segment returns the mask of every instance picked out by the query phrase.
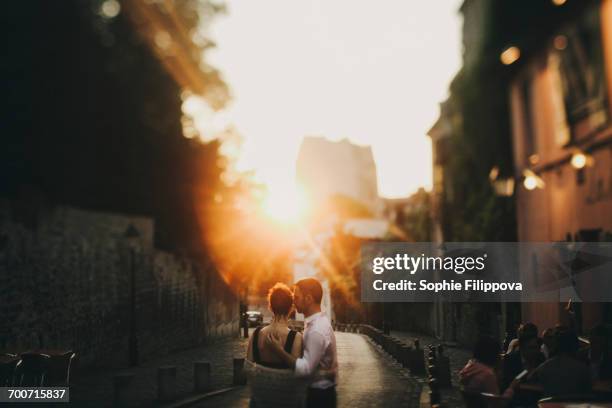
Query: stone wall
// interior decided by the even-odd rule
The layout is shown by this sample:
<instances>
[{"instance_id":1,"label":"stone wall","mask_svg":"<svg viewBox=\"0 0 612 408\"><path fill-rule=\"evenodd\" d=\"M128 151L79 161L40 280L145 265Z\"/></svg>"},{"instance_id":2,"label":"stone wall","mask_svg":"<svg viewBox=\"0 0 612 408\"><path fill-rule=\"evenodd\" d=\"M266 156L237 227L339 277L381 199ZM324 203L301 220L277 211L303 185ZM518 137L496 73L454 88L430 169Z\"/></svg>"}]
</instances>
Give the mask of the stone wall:
<instances>
[{"instance_id":1,"label":"stone wall","mask_svg":"<svg viewBox=\"0 0 612 408\"><path fill-rule=\"evenodd\" d=\"M22 223L9 201L0 201L0 330L0 350L20 351L35 348L71 348L79 353L81 365L122 366L128 362L128 342L134 320L140 359L199 344L211 337L238 334L238 300L220 279L214 268L177 255L154 249L154 224L152 219L84 211L68 207L58 207L37 212L35 222ZM131 223L141 234L135 245L130 245L123 236ZM132 281L134 285L134 306L132 310Z\"/></svg>"}]
</instances>

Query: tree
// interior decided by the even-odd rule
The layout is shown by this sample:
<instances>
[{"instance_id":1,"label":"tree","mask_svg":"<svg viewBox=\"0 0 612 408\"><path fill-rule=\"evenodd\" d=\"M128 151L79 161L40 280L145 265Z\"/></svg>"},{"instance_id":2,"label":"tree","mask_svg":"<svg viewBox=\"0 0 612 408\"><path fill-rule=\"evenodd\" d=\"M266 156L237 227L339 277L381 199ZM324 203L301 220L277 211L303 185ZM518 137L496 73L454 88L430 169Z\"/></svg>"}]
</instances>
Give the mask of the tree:
<instances>
[{"instance_id":1,"label":"tree","mask_svg":"<svg viewBox=\"0 0 612 408\"><path fill-rule=\"evenodd\" d=\"M162 248L200 253L204 251L203 232L197 222L195 209L207 204L223 186L220 179L223 168L219 164L218 142L206 144L183 137L182 83L168 68L128 15L130 6L141 2L85 1L68 0L60 2L13 2L4 8L4 28L14 40L9 42L3 78L8 78L10 91L4 95L3 105L11 114L5 124L7 137L1 141L0 195L14 199L36 200L38 205L66 204L94 210L153 216L156 223L156 244ZM199 30L203 22L195 9L196 4L204 7L207 1L184 0L176 2L176 12L188 17L183 19L185 32ZM212 89L225 89L218 72L205 64L197 64L204 82ZM213 44L205 42L193 45L192 63L203 56L201 51ZM35 224L35 210L26 217ZM219 11L213 7L207 18L211 18ZM222 100L211 98L212 103L222 106ZM151 8L163 6L142 2ZM108 4L114 5L115 9L103 9Z\"/></svg>"}]
</instances>

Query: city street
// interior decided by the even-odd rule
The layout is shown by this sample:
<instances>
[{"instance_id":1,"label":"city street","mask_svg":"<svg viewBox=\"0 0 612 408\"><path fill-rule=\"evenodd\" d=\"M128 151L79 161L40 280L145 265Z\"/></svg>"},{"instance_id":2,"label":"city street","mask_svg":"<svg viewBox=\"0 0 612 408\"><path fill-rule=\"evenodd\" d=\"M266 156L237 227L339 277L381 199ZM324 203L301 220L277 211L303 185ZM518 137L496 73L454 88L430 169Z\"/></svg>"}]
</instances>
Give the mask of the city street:
<instances>
[{"instance_id":1,"label":"city street","mask_svg":"<svg viewBox=\"0 0 612 408\"><path fill-rule=\"evenodd\" d=\"M418 406L420 388L415 380L392 359L371 342L364 335L349 333L336 332L339 366L338 407L369 407L379 405L382 401L389 406ZM205 400L197 407L248 407L249 399L249 392L247 387Z\"/></svg>"},{"instance_id":2,"label":"city street","mask_svg":"<svg viewBox=\"0 0 612 408\"><path fill-rule=\"evenodd\" d=\"M56 403L58 399L78 407L123 408L246 407L302 401L307 386L335 387L310 391L308 403L315 406L433 408L595 406L612 400L612 243L612 0L468 0L355 2L351 1L262 2L229 0L25 0L4 3L3 109L6 113L0 151L0 403Z\"/></svg>"}]
</instances>

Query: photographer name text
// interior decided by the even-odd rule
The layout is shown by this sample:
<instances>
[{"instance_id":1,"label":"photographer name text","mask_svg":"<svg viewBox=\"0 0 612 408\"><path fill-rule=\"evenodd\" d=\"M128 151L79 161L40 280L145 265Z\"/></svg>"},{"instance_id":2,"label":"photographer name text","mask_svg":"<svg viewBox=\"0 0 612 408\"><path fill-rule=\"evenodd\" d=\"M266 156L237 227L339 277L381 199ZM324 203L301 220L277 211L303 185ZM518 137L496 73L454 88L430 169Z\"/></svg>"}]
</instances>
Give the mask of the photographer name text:
<instances>
[{"instance_id":1,"label":"photographer name text","mask_svg":"<svg viewBox=\"0 0 612 408\"><path fill-rule=\"evenodd\" d=\"M466 280L461 282L457 282L453 280L444 280L436 282L431 282L423 279L417 282L404 279L396 282L387 282L379 279L373 281L373 288L377 291L416 291L447 292L468 290L472 291L489 292L493 293L503 291L522 291L522 282L487 282L483 280Z\"/></svg>"}]
</instances>

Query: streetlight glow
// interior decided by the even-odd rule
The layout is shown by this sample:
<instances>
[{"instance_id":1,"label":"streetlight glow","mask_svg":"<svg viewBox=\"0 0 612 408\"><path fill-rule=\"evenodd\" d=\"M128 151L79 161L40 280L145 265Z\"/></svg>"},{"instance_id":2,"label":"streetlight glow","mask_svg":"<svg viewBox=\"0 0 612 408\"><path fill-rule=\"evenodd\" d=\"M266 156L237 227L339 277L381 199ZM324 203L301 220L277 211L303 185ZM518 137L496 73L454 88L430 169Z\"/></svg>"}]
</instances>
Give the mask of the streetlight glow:
<instances>
[{"instance_id":1,"label":"streetlight glow","mask_svg":"<svg viewBox=\"0 0 612 408\"><path fill-rule=\"evenodd\" d=\"M510 65L517 61L520 57L520 49L515 46L511 46L507 48L501 53L500 58L501 62L505 65Z\"/></svg>"},{"instance_id":2,"label":"streetlight glow","mask_svg":"<svg viewBox=\"0 0 612 408\"><path fill-rule=\"evenodd\" d=\"M533 190L537 188L543 189L545 187L545 183L543 179L535 173L529 169L525 169L523 172L524 179L523 182L523 186L528 190Z\"/></svg>"},{"instance_id":3,"label":"streetlight glow","mask_svg":"<svg viewBox=\"0 0 612 408\"><path fill-rule=\"evenodd\" d=\"M582 169L587 166L592 166L594 162L593 156L589 154L577 149L575 149L572 154L570 161L571 166L578 170Z\"/></svg>"},{"instance_id":4,"label":"streetlight glow","mask_svg":"<svg viewBox=\"0 0 612 408\"><path fill-rule=\"evenodd\" d=\"M580 152L573 154L571 158L571 165L576 169L581 169L585 167L587 163L587 158L585 154L581 152Z\"/></svg>"}]
</instances>

